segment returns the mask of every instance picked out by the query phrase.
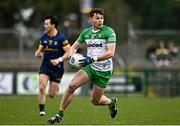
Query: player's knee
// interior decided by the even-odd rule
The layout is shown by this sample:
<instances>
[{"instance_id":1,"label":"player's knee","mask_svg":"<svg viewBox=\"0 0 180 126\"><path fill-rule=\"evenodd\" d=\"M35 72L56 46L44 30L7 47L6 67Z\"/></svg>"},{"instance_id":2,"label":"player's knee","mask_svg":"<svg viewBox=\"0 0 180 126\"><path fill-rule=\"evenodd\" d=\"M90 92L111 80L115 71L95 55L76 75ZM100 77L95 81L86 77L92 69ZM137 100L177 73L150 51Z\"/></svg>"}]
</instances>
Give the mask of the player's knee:
<instances>
[{"instance_id":1,"label":"player's knee","mask_svg":"<svg viewBox=\"0 0 180 126\"><path fill-rule=\"evenodd\" d=\"M55 94L53 93L47 95L51 98L54 98L55 96Z\"/></svg>"},{"instance_id":2,"label":"player's knee","mask_svg":"<svg viewBox=\"0 0 180 126\"><path fill-rule=\"evenodd\" d=\"M91 103L94 105L99 105L99 101L97 99L91 98Z\"/></svg>"},{"instance_id":3,"label":"player's knee","mask_svg":"<svg viewBox=\"0 0 180 126\"><path fill-rule=\"evenodd\" d=\"M76 86L74 85L69 85L68 90L68 91L72 93L76 90Z\"/></svg>"},{"instance_id":4,"label":"player's knee","mask_svg":"<svg viewBox=\"0 0 180 126\"><path fill-rule=\"evenodd\" d=\"M41 93L45 93L45 89L47 89L43 86L39 86L39 92Z\"/></svg>"}]
</instances>

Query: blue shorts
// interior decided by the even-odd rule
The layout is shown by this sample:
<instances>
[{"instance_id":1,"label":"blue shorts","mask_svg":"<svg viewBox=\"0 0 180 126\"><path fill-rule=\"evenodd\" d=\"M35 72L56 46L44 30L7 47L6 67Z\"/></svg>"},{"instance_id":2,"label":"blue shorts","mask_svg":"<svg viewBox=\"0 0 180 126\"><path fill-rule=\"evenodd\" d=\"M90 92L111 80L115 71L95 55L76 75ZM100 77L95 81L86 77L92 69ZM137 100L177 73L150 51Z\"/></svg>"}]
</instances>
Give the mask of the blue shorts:
<instances>
[{"instance_id":1,"label":"blue shorts","mask_svg":"<svg viewBox=\"0 0 180 126\"><path fill-rule=\"evenodd\" d=\"M64 71L63 63L61 63L58 65L54 66L50 63L44 62L42 62L40 69L39 75L40 74L44 74L48 76L49 76L51 82L52 81L58 83L60 83L60 81L63 75Z\"/></svg>"}]
</instances>

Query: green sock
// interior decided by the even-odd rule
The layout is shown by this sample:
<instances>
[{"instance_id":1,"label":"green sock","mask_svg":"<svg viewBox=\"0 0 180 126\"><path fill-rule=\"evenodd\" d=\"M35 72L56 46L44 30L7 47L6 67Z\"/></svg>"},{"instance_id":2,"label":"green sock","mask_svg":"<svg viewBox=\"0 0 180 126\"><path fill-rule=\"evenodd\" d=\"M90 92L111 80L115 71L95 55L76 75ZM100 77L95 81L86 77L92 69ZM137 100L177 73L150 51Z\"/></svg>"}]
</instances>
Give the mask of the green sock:
<instances>
[{"instance_id":1,"label":"green sock","mask_svg":"<svg viewBox=\"0 0 180 126\"><path fill-rule=\"evenodd\" d=\"M62 118L64 115L64 111L59 110L58 116L59 114Z\"/></svg>"}]
</instances>

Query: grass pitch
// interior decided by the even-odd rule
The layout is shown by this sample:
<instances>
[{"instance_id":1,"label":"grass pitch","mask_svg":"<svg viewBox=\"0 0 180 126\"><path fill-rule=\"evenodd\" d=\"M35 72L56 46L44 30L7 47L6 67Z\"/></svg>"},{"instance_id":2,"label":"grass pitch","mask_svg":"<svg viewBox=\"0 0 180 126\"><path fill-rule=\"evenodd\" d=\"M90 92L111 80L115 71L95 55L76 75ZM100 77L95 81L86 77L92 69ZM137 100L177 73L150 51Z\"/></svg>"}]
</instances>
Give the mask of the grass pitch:
<instances>
[{"instance_id":1,"label":"grass pitch","mask_svg":"<svg viewBox=\"0 0 180 126\"><path fill-rule=\"evenodd\" d=\"M155 124L160 125L160 124L165 125L180 124L180 98L156 98L134 97L118 97L118 107L119 111L117 116L115 119L111 119L107 106L99 107L101 106L95 106L90 103L90 97L86 96L87 97L79 96L75 96L72 102L65 113L65 115L61 124L64 125L133 125L131 124L140 125L151 125ZM0 96L0 125L46 125L48 118L58 112L60 96L58 96L54 99L47 98L46 109L46 117L39 117L38 106L38 101L37 96Z\"/></svg>"}]
</instances>

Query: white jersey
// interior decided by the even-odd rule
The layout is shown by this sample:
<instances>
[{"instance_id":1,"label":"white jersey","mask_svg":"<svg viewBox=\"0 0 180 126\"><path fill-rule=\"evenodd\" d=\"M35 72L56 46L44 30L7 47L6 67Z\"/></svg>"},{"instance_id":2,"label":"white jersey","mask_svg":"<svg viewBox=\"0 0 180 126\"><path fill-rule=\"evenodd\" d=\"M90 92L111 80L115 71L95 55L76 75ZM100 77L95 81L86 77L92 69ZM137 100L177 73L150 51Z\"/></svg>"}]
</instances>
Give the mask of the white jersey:
<instances>
[{"instance_id":1,"label":"white jersey","mask_svg":"<svg viewBox=\"0 0 180 126\"><path fill-rule=\"evenodd\" d=\"M86 29L82 32L77 40L77 42L81 43L86 42L87 46L87 56L93 57L91 56L97 56L102 54L106 52L107 50L107 44L110 43L115 43L116 41L116 35L113 29L109 27L105 26L101 26L103 27L97 31L93 31L92 27ZM91 65L92 68L99 71L111 71L113 69L113 65L112 58L110 58L105 60L93 62Z\"/></svg>"}]
</instances>

